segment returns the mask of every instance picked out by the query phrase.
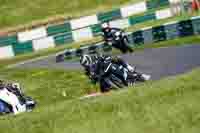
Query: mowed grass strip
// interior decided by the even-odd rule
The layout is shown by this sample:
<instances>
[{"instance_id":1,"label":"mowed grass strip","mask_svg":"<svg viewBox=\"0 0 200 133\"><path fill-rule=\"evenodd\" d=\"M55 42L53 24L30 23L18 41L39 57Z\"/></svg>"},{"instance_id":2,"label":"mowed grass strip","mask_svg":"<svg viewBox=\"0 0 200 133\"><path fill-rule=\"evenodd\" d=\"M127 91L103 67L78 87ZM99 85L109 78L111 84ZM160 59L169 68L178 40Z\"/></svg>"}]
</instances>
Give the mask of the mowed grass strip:
<instances>
[{"instance_id":1,"label":"mowed grass strip","mask_svg":"<svg viewBox=\"0 0 200 133\"><path fill-rule=\"evenodd\" d=\"M59 1L51 0L36 0L32 1L22 0L16 0L12 1L8 0L0 0L0 29L3 28L11 26L24 25L22 24L32 23L32 21L50 19L50 20L55 19L71 18L94 14L98 12L103 12L109 10L111 10L125 4L138 2L140 0L71 0L73 1L65 0L57 0Z\"/></svg>"},{"instance_id":2,"label":"mowed grass strip","mask_svg":"<svg viewBox=\"0 0 200 133\"><path fill-rule=\"evenodd\" d=\"M0 117L0 128L2 133L28 133L64 133L69 132L94 133L108 133L112 132L119 133L123 132L130 133L134 132L147 133L173 133L171 132L180 133L198 133L200 129L200 109L199 105L200 95L200 76L199 78L200 70L199 68L189 73L176 77L172 77L158 81L153 81L137 85L135 87L116 92L112 92L103 96L84 100L61 98L61 95L57 95L56 90L61 91L63 86L68 88L71 87L71 95L76 94L72 91L82 92L87 85L85 84L85 80L80 80L83 82L77 82L81 76L76 72L68 72L64 73L72 76L67 78L63 76L62 82L57 82L59 77L61 80L61 72L57 73L57 75L50 75L51 71L41 71L35 70L20 72L17 70L10 70L9 74L6 78L16 79L25 82L26 91L38 100L38 107L32 112L19 115L15 117L13 116ZM79 84L79 87L73 86L64 82L70 82L74 84Z\"/></svg>"},{"instance_id":3,"label":"mowed grass strip","mask_svg":"<svg viewBox=\"0 0 200 133\"><path fill-rule=\"evenodd\" d=\"M26 93L32 95L38 101L40 105L49 104L51 104L59 101L60 100L67 100L79 97L84 95L85 94L90 93L94 91L98 91L98 87L95 85L91 84L90 80L85 76L83 71L79 70L80 71L74 70L75 71L65 70L43 69L22 69L18 68L20 69L7 69L1 70L0 74L0 78L5 79L9 81L13 81L21 83Z\"/></svg>"}]
</instances>

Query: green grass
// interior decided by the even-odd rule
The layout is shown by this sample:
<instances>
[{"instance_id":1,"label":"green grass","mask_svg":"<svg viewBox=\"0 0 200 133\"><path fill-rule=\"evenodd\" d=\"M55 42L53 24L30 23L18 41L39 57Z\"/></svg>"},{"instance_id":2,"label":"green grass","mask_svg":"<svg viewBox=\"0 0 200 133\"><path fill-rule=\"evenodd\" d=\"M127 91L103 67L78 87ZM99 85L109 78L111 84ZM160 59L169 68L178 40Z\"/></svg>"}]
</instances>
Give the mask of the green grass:
<instances>
[{"instance_id":1,"label":"green grass","mask_svg":"<svg viewBox=\"0 0 200 133\"><path fill-rule=\"evenodd\" d=\"M33 23L33 21L39 21L55 19L59 19L77 17L81 16L90 15L90 14L104 11L109 10L131 2L132 3L138 2L140 0L71 0L73 1L65 0L57 0L59 1L51 0L36 0L29 2L31 1L23 0L16 0L12 1L8 0L0 0L0 28L2 28L19 25L23 25L29 23Z\"/></svg>"},{"instance_id":2,"label":"green grass","mask_svg":"<svg viewBox=\"0 0 200 133\"><path fill-rule=\"evenodd\" d=\"M137 85L133 88L116 92L112 92L106 95L86 100L75 99L87 92L89 87L92 91L92 86L88 84L88 80L78 71L71 72L62 70L46 70L42 69L38 70L30 70L14 69L1 72L1 76L4 76L5 79L16 80L22 83L25 88L26 93L34 97L38 102L37 108L32 112L23 114L16 116L6 116L0 118L0 128L2 133L64 133L110 133L112 132L119 133L123 132L128 133L136 132L141 133L192 133L198 133L200 129L200 109L199 105L200 95L200 76L199 78L200 69L194 70L194 71L184 75L176 77L172 77L158 81L153 81L146 83ZM61 94L65 91L66 97Z\"/></svg>"},{"instance_id":3,"label":"green grass","mask_svg":"<svg viewBox=\"0 0 200 133\"><path fill-rule=\"evenodd\" d=\"M94 91L98 91L98 86L92 85L85 75L80 71L74 71L43 69L2 69L0 72L0 78L20 82L24 88L25 92L37 100L38 104L37 108L32 112L23 114L16 116L10 116L0 117L0 129L2 133L78 133L123 133L133 133L131 132L140 133L198 133L200 129L200 109L199 105L200 95L200 76L200 68L181 76L168 78L158 81L152 81L142 84L137 85L133 88L116 92L112 92L103 96L86 100L78 100L77 98L81 96ZM61 0L57 1L41 1L37 0L29 2L24 0L9 1L7 0L0 0L0 28L7 26L13 26L28 23L33 20L45 19L58 14L68 17L84 15L104 10L110 9L130 1L131 0L114 0L101 1L83 0L79 1L75 0L70 2L70 4L64 4L68 1ZM10 64L29 59L54 53L62 50L66 48L78 47L82 44L77 43L61 47L20 56L13 59L0 61L0 67ZM150 45L137 46L135 50L142 50L145 48L152 48L183 45L188 44L199 44L200 40L199 35L185 38L167 41ZM138 25L139 28L149 26L155 22L149 22L149 23ZM162 20L155 24L160 24L167 21ZM112 5L113 1L117 5ZM91 10L87 10L88 6ZM132 27L136 30L138 28ZM132 0L134 3L136 0Z\"/></svg>"},{"instance_id":4,"label":"green grass","mask_svg":"<svg viewBox=\"0 0 200 133\"><path fill-rule=\"evenodd\" d=\"M22 83L22 84L25 88L25 90L28 94L32 95L37 99L38 99L39 103L43 105L47 103L50 104L56 103L60 100L66 100L78 97L84 94L89 93L92 91L98 90L98 88L94 85L90 84L90 80L88 80L86 76L84 76L83 72L79 71L67 71L63 70L45 69L11 69L5 70L5 69L0 72L0 76L4 79L13 80ZM65 92L66 96L62 96ZM51 99L53 100L48 100Z\"/></svg>"}]
</instances>

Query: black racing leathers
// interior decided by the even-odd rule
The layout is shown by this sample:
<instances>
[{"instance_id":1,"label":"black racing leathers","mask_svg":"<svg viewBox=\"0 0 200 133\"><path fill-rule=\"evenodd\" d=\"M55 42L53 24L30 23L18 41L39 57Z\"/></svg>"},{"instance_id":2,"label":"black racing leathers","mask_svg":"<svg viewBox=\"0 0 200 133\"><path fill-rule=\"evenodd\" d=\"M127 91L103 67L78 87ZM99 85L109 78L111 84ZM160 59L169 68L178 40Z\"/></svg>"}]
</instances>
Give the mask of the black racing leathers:
<instances>
[{"instance_id":1,"label":"black racing leathers","mask_svg":"<svg viewBox=\"0 0 200 133\"><path fill-rule=\"evenodd\" d=\"M127 68L127 63L120 58L118 57L105 56L101 57L98 57L94 63L92 63L92 64L88 66L84 66L85 72L85 73L94 83L99 82L100 84L101 93L102 92L108 92L110 90L110 86L109 84L105 82L104 78L106 77L104 70L106 69L107 64L111 62L115 64L121 65L126 68Z\"/></svg>"}]
</instances>

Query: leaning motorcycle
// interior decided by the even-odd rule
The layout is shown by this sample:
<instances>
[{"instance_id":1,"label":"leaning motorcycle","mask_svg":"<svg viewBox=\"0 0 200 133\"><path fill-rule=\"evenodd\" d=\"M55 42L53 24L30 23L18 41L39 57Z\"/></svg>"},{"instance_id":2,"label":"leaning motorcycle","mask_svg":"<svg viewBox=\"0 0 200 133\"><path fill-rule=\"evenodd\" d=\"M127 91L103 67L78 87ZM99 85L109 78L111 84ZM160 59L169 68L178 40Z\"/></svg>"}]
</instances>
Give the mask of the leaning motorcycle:
<instances>
[{"instance_id":1,"label":"leaning motorcycle","mask_svg":"<svg viewBox=\"0 0 200 133\"><path fill-rule=\"evenodd\" d=\"M127 35L122 31L119 31L112 33L113 34L113 38L108 40L107 43L109 45L114 47L118 49L123 53L127 53L128 51L132 52L134 51L130 48L132 47L129 47L129 43L128 45L129 41Z\"/></svg>"},{"instance_id":2,"label":"leaning motorcycle","mask_svg":"<svg viewBox=\"0 0 200 133\"><path fill-rule=\"evenodd\" d=\"M24 112L29 112L33 110L35 108L36 102L30 97L25 96L21 97L18 96L13 93L6 88L4 88L0 90L0 113L1 115L8 114L18 114Z\"/></svg>"},{"instance_id":3,"label":"leaning motorcycle","mask_svg":"<svg viewBox=\"0 0 200 133\"><path fill-rule=\"evenodd\" d=\"M135 67L130 71L126 68L121 65L115 64L111 62L109 62L104 69L104 73L102 77L101 75L100 86L101 90L105 91L109 91L109 90L114 88L115 89L120 89L125 87L132 86L136 83L138 82L142 82L146 81L150 79L150 76L148 75L137 72Z\"/></svg>"}]
</instances>

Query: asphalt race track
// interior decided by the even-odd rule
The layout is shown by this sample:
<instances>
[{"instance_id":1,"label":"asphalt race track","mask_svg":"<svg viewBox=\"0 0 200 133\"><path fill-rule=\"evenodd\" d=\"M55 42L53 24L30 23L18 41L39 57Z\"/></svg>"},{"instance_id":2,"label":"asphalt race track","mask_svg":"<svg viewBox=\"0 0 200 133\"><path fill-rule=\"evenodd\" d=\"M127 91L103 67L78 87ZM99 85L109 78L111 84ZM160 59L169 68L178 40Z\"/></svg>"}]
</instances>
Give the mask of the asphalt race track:
<instances>
[{"instance_id":1,"label":"asphalt race track","mask_svg":"<svg viewBox=\"0 0 200 133\"><path fill-rule=\"evenodd\" d=\"M139 71L143 72L152 76L152 79L158 79L169 76L184 73L198 67L200 67L200 45L186 45L188 46L174 47L163 48L151 49L146 49L143 51L139 51L132 54L121 55L121 57L131 64L131 65L135 65L138 70ZM79 62L68 61L60 63L56 63L55 60L55 55L53 55L39 60L26 62L19 64L14 65L13 67L26 68L46 68L65 69L81 69Z\"/></svg>"}]
</instances>

